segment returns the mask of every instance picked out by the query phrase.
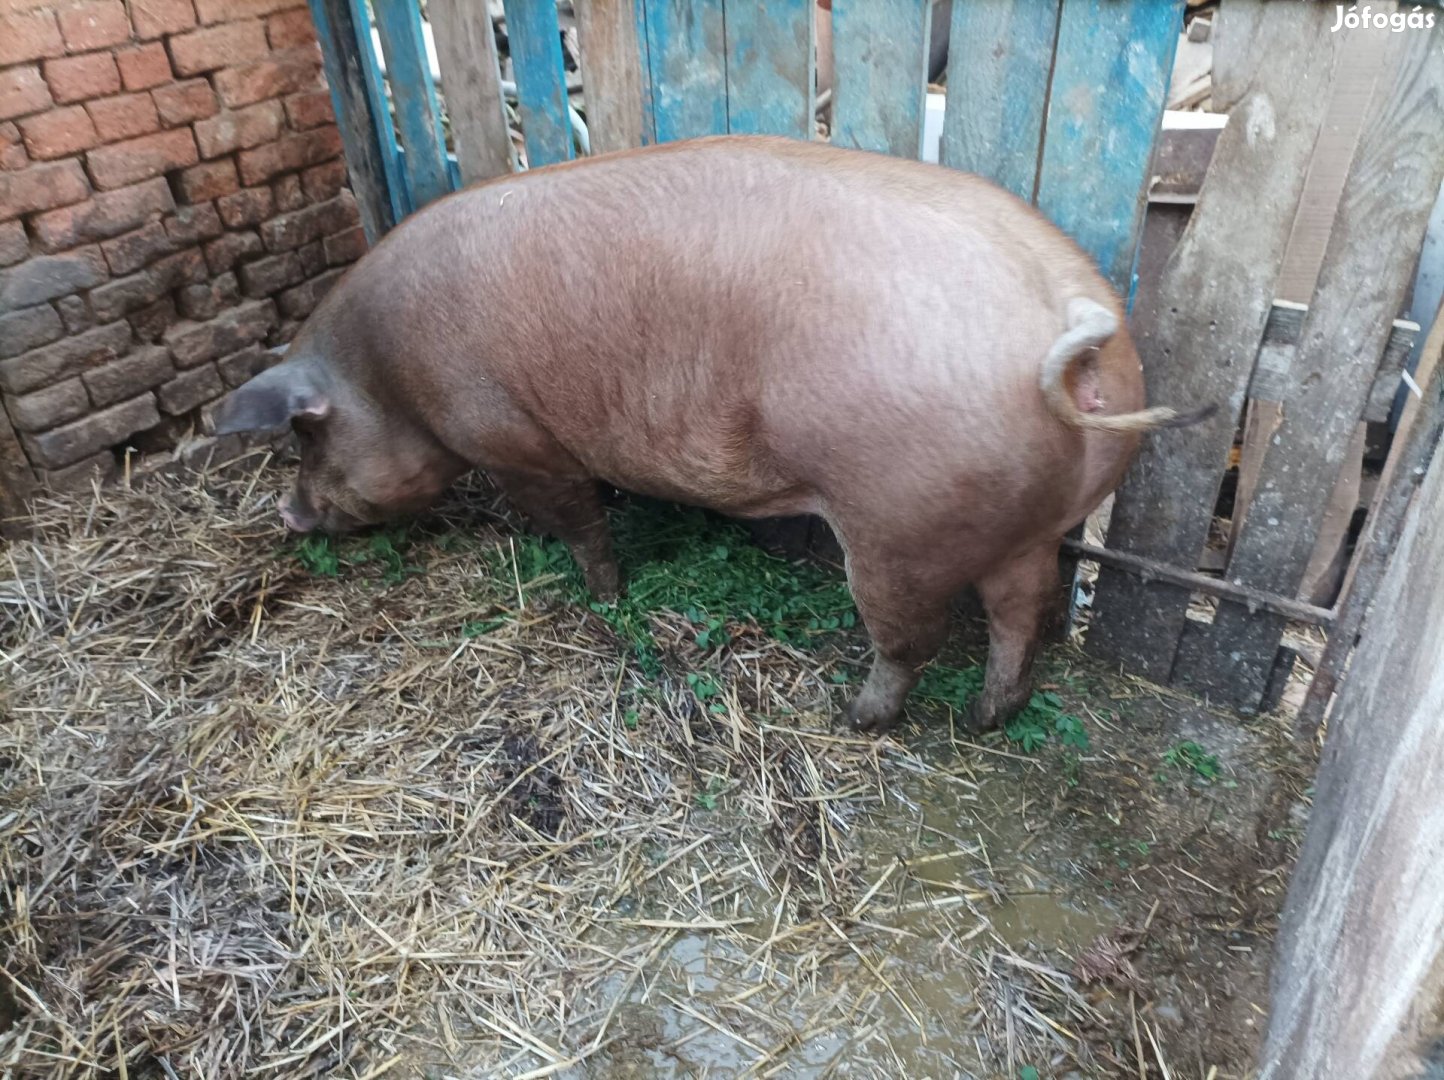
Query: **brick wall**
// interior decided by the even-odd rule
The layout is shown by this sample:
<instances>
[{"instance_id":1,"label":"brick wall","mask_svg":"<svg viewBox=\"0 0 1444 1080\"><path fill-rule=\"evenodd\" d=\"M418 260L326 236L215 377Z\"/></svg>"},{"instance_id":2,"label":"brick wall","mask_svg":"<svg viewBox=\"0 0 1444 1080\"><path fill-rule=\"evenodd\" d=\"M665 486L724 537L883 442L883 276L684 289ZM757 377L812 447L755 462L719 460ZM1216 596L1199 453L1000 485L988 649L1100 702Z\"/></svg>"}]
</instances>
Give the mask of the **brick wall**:
<instances>
[{"instance_id":1,"label":"brick wall","mask_svg":"<svg viewBox=\"0 0 1444 1080\"><path fill-rule=\"evenodd\" d=\"M287 341L341 271L365 250L305 0L89 0L67 3L0 0L0 396L14 432L0 432L20 467L52 486L68 486L113 468L120 448L166 449L193 428L198 409L259 370L272 358L265 348Z\"/></svg>"}]
</instances>

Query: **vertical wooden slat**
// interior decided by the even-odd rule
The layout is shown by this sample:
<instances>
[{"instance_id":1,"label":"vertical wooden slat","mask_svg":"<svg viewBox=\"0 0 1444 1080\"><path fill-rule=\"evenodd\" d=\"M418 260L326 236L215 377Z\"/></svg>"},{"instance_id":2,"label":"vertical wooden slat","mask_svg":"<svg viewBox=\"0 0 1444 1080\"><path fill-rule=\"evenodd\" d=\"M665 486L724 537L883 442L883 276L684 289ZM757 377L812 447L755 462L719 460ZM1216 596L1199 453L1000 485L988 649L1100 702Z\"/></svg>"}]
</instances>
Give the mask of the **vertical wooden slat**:
<instances>
[{"instance_id":1,"label":"vertical wooden slat","mask_svg":"<svg viewBox=\"0 0 1444 1080\"><path fill-rule=\"evenodd\" d=\"M812 138L815 65L813 29L813 0L727 0L725 11L728 129L732 134L774 134L806 139Z\"/></svg>"},{"instance_id":2,"label":"vertical wooden slat","mask_svg":"<svg viewBox=\"0 0 1444 1080\"><path fill-rule=\"evenodd\" d=\"M345 152L345 161L368 241L373 244L402 217L395 163L395 145L380 78L371 48L369 27L359 0L309 0L311 15L321 47L333 107Z\"/></svg>"},{"instance_id":3,"label":"vertical wooden slat","mask_svg":"<svg viewBox=\"0 0 1444 1080\"><path fill-rule=\"evenodd\" d=\"M517 86L518 102L529 167L535 167L572 159L573 141L569 116L564 64L555 0L505 0L509 47Z\"/></svg>"},{"instance_id":4,"label":"vertical wooden slat","mask_svg":"<svg viewBox=\"0 0 1444 1080\"><path fill-rule=\"evenodd\" d=\"M1146 4L1118 0L1062 0L1037 197L1037 207L1089 252L1115 287L1126 296L1131 292L1131 277L1146 196L1147 171L1163 113L1172 64L1182 26L1182 0L1152 0Z\"/></svg>"},{"instance_id":5,"label":"vertical wooden slat","mask_svg":"<svg viewBox=\"0 0 1444 1080\"><path fill-rule=\"evenodd\" d=\"M727 133L727 99L723 0L646 0L646 31L656 140L660 142Z\"/></svg>"},{"instance_id":6,"label":"vertical wooden slat","mask_svg":"<svg viewBox=\"0 0 1444 1080\"><path fill-rule=\"evenodd\" d=\"M387 75L405 156L405 165L412 209L417 209L450 191L439 107L430 73L417 0L373 0L378 32L387 64Z\"/></svg>"},{"instance_id":7,"label":"vertical wooden slat","mask_svg":"<svg viewBox=\"0 0 1444 1080\"><path fill-rule=\"evenodd\" d=\"M925 97L930 7L927 0L833 0L832 15L835 81L834 87L832 141L834 145L878 151L908 158L920 158Z\"/></svg>"},{"instance_id":8,"label":"vertical wooden slat","mask_svg":"<svg viewBox=\"0 0 1444 1080\"><path fill-rule=\"evenodd\" d=\"M505 116L492 23L485 4L464 0L429 0L428 9L441 73L447 114L450 122L461 179L465 185L506 173L513 168L514 151Z\"/></svg>"},{"instance_id":9,"label":"vertical wooden slat","mask_svg":"<svg viewBox=\"0 0 1444 1080\"><path fill-rule=\"evenodd\" d=\"M1222 10L1215 46L1226 60L1230 46L1246 54L1235 62L1251 71L1239 99L1215 99L1232 106L1187 228L1158 282L1142 284L1131 322L1152 400L1187 409L1216 401L1219 415L1194 427L1154 433L1143 440L1139 455L1116 497L1108 537L1108 546L1192 570L1203 549L1235 427L1272 305L1276 283L1311 151L1323 119L1333 62L1332 11L1322 6L1234 0ZM1103 567L1098 578L1094 614L1086 640L1088 651L1162 683L1170 679L1189 600L1189 590L1156 582L1148 583Z\"/></svg>"},{"instance_id":10,"label":"vertical wooden slat","mask_svg":"<svg viewBox=\"0 0 1444 1080\"><path fill-rule=\"evenodd\" d=\"M643 59L638 33L638 0L576 0L576 11L587 119L593 153L604 153L642 145L644 136Z\"/></svg>"},{"instance_id":11,"label":"vertical wooden slat","mask_svg":"<svg viewBox=\"0 0 1444 1080\"><path fill-rule=\"evenodd\" d=\"M948 47L947 100L939 160L947 166L983 175L1027 201L1034 198L1050 76L1057 31L1059 0L999 0L987 3L954 2Z\"/></svg>"},{"instance_id":12,"label":"vertical wooden slat","mask_svg":"<svg viewBox=\"0 0 1444 1080\"><path fill-rule=\"evenodd\" d=\"M1246 522L1228 565L1229 579L1290 597L1300 588L1337 477L1341 454L1363 412L1396 315L1405 302L1414 266L1398 253L1418 251L1444 169L1444 54L1430 33L1389 35L1389 50L1368 111L1294 358L1280 424L1269 445ZM1286 620L1221 600L1205 646L1178 680L1243 709L1257 705L1274 662Z\"/></svg>"}]
</instances>

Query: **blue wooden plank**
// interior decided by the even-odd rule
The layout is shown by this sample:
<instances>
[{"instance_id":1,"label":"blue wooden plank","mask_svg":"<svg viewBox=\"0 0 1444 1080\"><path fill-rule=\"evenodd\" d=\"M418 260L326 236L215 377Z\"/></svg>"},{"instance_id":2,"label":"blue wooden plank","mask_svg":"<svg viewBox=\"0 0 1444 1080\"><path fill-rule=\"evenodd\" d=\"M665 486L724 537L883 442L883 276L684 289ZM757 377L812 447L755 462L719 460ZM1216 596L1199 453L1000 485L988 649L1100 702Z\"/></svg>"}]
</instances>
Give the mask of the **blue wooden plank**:
<instances>
[{"instance_id":1,"label":"blue wooden plank","mask_svg":"<svg viewBox=\"0 0 1444 1080\"><path fill-rule=\"evenodd\" d=\"M1058 17L1059 0L993 0L985 3L954 2L952 6L947 75L947 102L939 158L943 164L984 176L1027 201L1034 199Z\"/></svg>"},{"instance_id":2,"label":"blue wooden plank","mask_svg":"<svg viewBox=\"0 0 1444 1080\"><path fill-rule=\"evenodd\" d=\"M536 167L572 159L573 141L569 116L564 63L555 0L505 0L508 42L517 86L518 102L529 167Z\"/></svg>"},{"instance_id":3,"label":"blue wooden plank","mask_svg":"<svg viewBox=\"0 0 1444 1080\"><path fill-rule=\"evenodd\" d=\"M1037 207L1082 245L1118 290L1129 295L1136 248L1146 197L1147 173L1162 114L1182 20L1183 0L1151 0L1145 4L1121 0L1063 0L1037 195Z\"/></svg>"},{"instance_id":4,"label":"blue wooden plank","mask_svg":"<svg viewBox=\"0 0 1444 1080\"><path fill-rule=\"evenodd\" d=\"M881 151L908 158L920 158L925 100L928 34L931 12L928 0L833 0L832 17L835 74L832 141L835 145Z\"/></svg>"},{"instance_id":5,"label":"blue wooden plank","mask_svg":"<svg viewBox=\"0 0 1444 1080\"><path fill-rule=\"evenodd\" d=\"M647 26L648 0L634 0L634 10L639 50L642 103L642 128L641 139L643 146L657 142L649 42Z\"/></svg>"},{"instance_id":6,"label":"blue wooden plank","mask_svg":"<svg viewBox=\"0 0 1444 1080\"><path fill-rule=\"evenodd\" d=\"M345 160L368 241L373 244L402 216L395 182L395 144L373 55L368 70L356 45L364 39L369 57L370 36L364 14L352 0L308 0L320 47L333 106L345 153Z\"/></svg>"},{"instance_id":7,"label":"blue wooden plank","mask_svg":"<svg viewBox=\"0 0 1444 1080\"><path fill-rule=\"evenodd\" d=\"M815 67L812 0L726 0L725 17L728 130L734 134L774 134L806 139L812 138Z\"/></svg>"},{"instance_id":8,"label":"blue wooden plank","mask_svg":"<svg viewBox=\"0 0 1444 1080\"><path fill-rule=\"evenodd\" d=\"M727 133L728 127L723 0L646 0L647 51L650 71L655 135L658 142Z\"/></svg>"},{"instance_id":9,"label":"blue wooden plank","mask_svg":"<svg viewBox=\"0 0 1444 1080\"><path fill-rule=\"evenodd\" d=\"M451 191L445 160L445 146L437 100L426 52L417 0L372 0L376 16L376 27L386 59L387 73L402 143L406 151L406 177L413 210Z\"/></svg>"}]
</instances>

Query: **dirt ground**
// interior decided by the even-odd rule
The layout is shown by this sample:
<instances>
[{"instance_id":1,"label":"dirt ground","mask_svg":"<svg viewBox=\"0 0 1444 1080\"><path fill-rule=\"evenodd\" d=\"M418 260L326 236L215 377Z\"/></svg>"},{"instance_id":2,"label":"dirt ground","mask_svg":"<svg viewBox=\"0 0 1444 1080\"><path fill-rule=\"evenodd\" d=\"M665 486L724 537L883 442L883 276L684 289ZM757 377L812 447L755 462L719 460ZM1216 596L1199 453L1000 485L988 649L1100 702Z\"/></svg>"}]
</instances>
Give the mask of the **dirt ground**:
<instances>
[{"instance_id":1,"label":"dirt ground","mask_svg":"<svg viewBox=\"0 0 1444 1080\"><path fill-rule=\"evenodd\" d=\"M679 1076L1245 1077L1264 1014L1270 944L1302 821L1308 771L1278 717L1237 718L1092 664L1070 645L1046 651L1032 708L1009 732L969 738L954 725L984 657L981 628L965 618L902 728L884 739L860 739L834 722L867 657L834 575L765 558L724 525L649 507L620 536L633 598L618 610L589 606L563 553L531 537L479 481L416 526L332 544L286 538L273 513L285 473L252 457L223 472L46 505L39 538L8 547L0 597L5 673L0 735L0 1065L6 1076L664 1077Z\"/></svg>"}]
</instances>

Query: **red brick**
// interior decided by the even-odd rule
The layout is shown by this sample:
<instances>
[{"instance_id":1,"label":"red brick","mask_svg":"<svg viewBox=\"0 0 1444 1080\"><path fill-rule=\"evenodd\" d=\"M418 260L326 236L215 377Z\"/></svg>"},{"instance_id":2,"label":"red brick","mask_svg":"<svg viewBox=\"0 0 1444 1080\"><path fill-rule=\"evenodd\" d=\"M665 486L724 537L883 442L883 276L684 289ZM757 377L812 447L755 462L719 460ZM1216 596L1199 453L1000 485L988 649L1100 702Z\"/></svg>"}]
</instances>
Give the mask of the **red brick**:
<instances>
[{"instance_id":1,"label":"red brick","mask_svg":"<svg viewBox=\"0 0 1444 1080\"><path fill-rule=\"evenodd\" d=\"M40 432L74 419L90 410L89 398L79 378L72 378L36 392L19 396L6 396L5 406L16 429L23 432Z\"/></svg>"},{"instance_id":2,"label":"red brick","mask_svg":"<svg viewBox=\"0 0 1444 1080\"><path fill-rule=\"evenodd\" d=\"M266 20L266 27L269 43L273 49L282 49L315 43L317 39L309 11L305 8L297 8L271 17Z\"/></svg>"},{"instance_id":3,"label":"red brick","mask_svg":"<svg viewBox=\"0 0 1444 1080\"><path fill-rule=\"evenodd\" d=\"M132 91L148 89L170 82L172 77L169 59L163 46L159 41L115 53L116 60L125 89Z\"/></svg>"},{"instance_id":4,"label":"red brick","mask_svg":"<svg viewBox=\"0 0 1444 1080\"><path fill-rule=\"evenodd\" d=\"M251 62L265 56L269 49L263 24L257 20L242 22L231 22L224 25L198 30L169 39L171 57L175 72L181 76L189 76Z\"/></svg>"},{"instance_id":5,"label":"red brick","mask_svg":"<svg viewBox=\"0 0 1444 1080\"><path fill-rule=\"evenodd\" d=\"M300 209L307 204L299 176L295 174L289 174L282 177L272 185L272 191L276 208L279 213L288 213Z\"/></svg>"},{"instance_id":6,"label":"red brick","mask_svg":"<svg viewBox=\"0 0 1444 1080\"><path fill-rule=\"evenodd\" d=\"M228 234L212 242L205 245L205 260L212 274L220 274L233 268L243 259L264 254L265 248L258 234L253 231L242 231Z\"/></svg>"},{"instance_id":7,"label":"red brick","mask_svg":"<svg viewBox=\"0 0 1444 1080\"><path fill-rule=\"evenodd\" d=\"M269 300L254 300L225 311L206 323L177 324L166 335L166 342L178 367L189 368L238 350L264 338L276 324L276 306Z\"/></svg>"},{"instance_id":8,"label":"red brick","mask_svg":"<svg viewBox=\"0 0 1444 1080\"><path fill-rule=\"evenodd\" d=\"M341 267L321 274L279 295L277 299L280 311L288 318L302 319L309 315L345 272L347 268Z\"/></svg>"},{"instance_id":9,"label":"red brick","mask_svg":"<svg viewBox=\"0 0 1444 1080\"><path fill-rule=\"evenodd\" d=\"M0 358L9 358L24 352L41 347L64 336L65 329L60 318L50 305L37 305L0 316Z\"/></svg>"},{"instance_id":10,"label":"red brick","mask_svg":"<svg viewBox=\"0 0 1444 1080\"><path fill-rule=\"evenodd\" d=\"M151 39L167 34L178 33L193 27L197 20L191 0L130 0L132 18L137 36L143 39Z\"/></svg>"},{"instance_id":11,"label":"red brick","mask_svg":"<svg viewBox=\"0 0 1444 1080\"><path fill-rule=\"evenodd\" d=\"M178 306L187 319L203 321L213 318L223 309L239 302L240 298L239 286L235 274L226 272L207 283L188 286L178 292Z\"/></svg>"},{"instance_id":12,"label":"red brick","mask_svg":"<svg viewBox=\"0 0 1444 1080\"><path fill-rule=\"evenodd\" d=\"M58 22L68 52L81 52L109 47L129 41L131 29L124 4L118 0L86 0L88 1L58 11Z\"/></svg>"},{"instance_id":13,"label":"red brick","mask_svg":"<svg viewBox=\"0 0 1444 1080\"><path fill-rule=\"evenodd\" d=\"M90 189L78 162L73 159L51 163L34 165L20 171L0 173L0 221L11 219L25 213L55 208L81 201L89 195Z\"/></svg>"},{"instance_id":14,"label":"red brick","mask_svg":"<svg viewBox=\"0 0 1444 1080\"><path fill-rule=\"evenodd\" d=\"M52 102L51 94L36 65L31 64L0 71L0 120L7 120L47 108Z\"/></svg>"},{"instance_id":15,"label":"red brick","mask_svg":"<svg viewBox=\"0 0 1444 1080\"><path fill-rule=\"evenodd\" d=\"M230 157L201 164L182 172L178 179L179 198L188 203L205 202L235 192L239 186L234 162Z\"/></svg>"},{"instance_id":16,"label":"red brick","mask_svg":"<svg viewBox=\"0 0 1444 1080\"><path fill-rule=\"evenodd\" d=\"M243 350L221 359L216 362L223 380L230 388L238 387L268 368L279 362L280 357L258 345L253 345Z\"/></svg>"},{"instance_id":17,"label":"red brick","mask_svg":"<svg viewBox=\"0 0 1444 1080\"><path fill-rule=\"evenodd\" d=\"M265 182L282 173L309 167L338 156L341 150L340 136L336 126L328 126L306 133L287 136L270 144L241 152L238 157L238 167L243 185L250 186Z\"/></svg>"},{"instance_id":18,"label":"red brick","mask_svg":"<svg viewBox=\"0 0 1444 1080\"><path fill-rule=\"evenodd\" d=\"M347 176L346 168L343 160L337 159L307 170L301 174L302 184L308 200L312 202L322 202L335 197L346 184Z\"/></svg>"},{"instance_id":19,"label":"red brick","mask_svg":"<svg viewBox=\"0 0 1444 1080\"><path fill-rule=\"evenodd\" d=\"M96 195L90 200L40 215L32 220L32 229L41 250L51 252L65 250L81 242L108 238L129 230L174 207L169 187L162 177L139 184Z\"/></svg>"},{"instance_id":20,"label":"red brick","mask_svg":"<svg viewBox=\"0 0 1444 1080\"><path fill-rule=\"evenodd\" d=\"M42 434L22 435L22 441L32 462L42 468L57 468L73 464L102 450L118 445L130 436L160 422L153 395L145 394Z\"/></svg>"},{"instance_id":21,"label":"red brick","mask_svg":"<svg viewBox=\"0 0 1444 1080\"><path fill-rule=\"evenodd\" d=\"M15 171L25 168L30 162L24 147L17 125L9 121L0 122L0 170Z\"/></svg>"},{"instance_id":22,"label":"red brick","mask_svg":"<svg viewBox=\"0 0 1444 1080\"><path fill-rule=\"evenodd\" d=\"M168 296L164 296L158 301L136 310L126 317L137 337L142 341L151 342L159 341L166 331L180 320L174 301Z\"/></svg>"},{"instance_id":23,"label":"red brick","mask_svg":"<svg viewBox=\"0 0 1444 1080\"><path fill-rule=\"evenodd\" d=\"M176 212L164 220L166 231L177 247L195 244L218 237L224 232L221 220L214 205L209 203L179 207Z\"/></svg>"},{"instance_id":24,"label":"red brick","mask_svg":"<svg viewBox=\"0 0 1444 1080\"><path fill-rule=\"evenodd\" d=\"M0 224L0 267L11 265L27 257L29 253L29 239L20 220Z\"/></svg>"},{"instance_id":25,"label":"red brick","mask_svg":"<svg viewBox=\"0 0 1444 1080\"><path fill-rule=\"evenodd\" d=\"M202 23L211 23L265 15L275 12L304 6L305 0L196 0L196 9Z\"/></svg>"},{"instance_id":26,"label":"red brick","mask_svg":"<svg viewBox=\"0 0 1444 1080\"><path fill-rule=\"evenodd\" d=\"M140 395L173 377L175 372L168 350L162 347L140 347L128 355L84 372L81 378L94 405L102 407L123 399Z\"/></svg>"},{"instance_id":27,"label":"red brick","mask_svg":"<svg viewBox=\"0 0 1444 1080\"><path fill-rule=\"evenodd\" d=\"M293 129L305 130L334 122L334 114L329 92L325 89L296 94L284 100L288 119Z\"/></svg>"},{"instance_id":28,"label":"red brick","mask_svg":"<svg viewBox=\"0 0 1444 1080\"><path fill-rule=\"evenodd\" d=\"M106 482L116 475L119 469L114 453L109 449L83 459L79 462L61 469L41 469L37 474L46 489L57 492L91 490L93 484Z\"/></svg>"},{"instance_id":29,"label":"red brick","mask_svg":"<svg viewBox=\"0 0 1444 1080\"><path fill-rule=\"evenodd\" d=\"M278 216L264 223L260 231L267 250L274 252L294 249L321 238L344 230L358 223L358 214L354 200L349 192L344 192L335 199L294 212Z\"/></svg>"},{"instance_id":30,"label":"red brick","mask_svg":"<svg viewBox=\"0 0 1444 1080\"><path fill-rule=\"evenodd\" d=\"M35 256L11 269L0 271L0 310L12 310L34 305L100 284L107 279L106 265L97 248L87 247L63 254Z\"/></svg>"},{"instance_id":31,"label":"red brick","mask_svg":"<svg viewBox=\"0 0 1444 1080\"><path fill-rule=\"evenodd\" d=\"M315 89L319 83L320 60L315 47L311 46L274 54L259 62L218 71L213 77L216 90L223 104L233 108L286 94Z\"/></svg>"},{"instance_id":32,"label":"red brick","mask_svg":"<svg viewBox=\"0 0 1444 1080\"><path fill-rule=\"evenodd\" d=\"M44 76L56 101L64 104L114 93L121 89L121 81L115 57L108 53L93 53L85 55L46 61L44 65Z\"/></svg>"},{"instance_id":33,"label":"red brick","mask_svg":"<svg viewBox=\"0 0 1444 1080\"><path fill-rule=\"evenodd\" d=\"M9 15L0 16L0 67L24 61L59 56L64 52L62 39L54 13L48 8Z\"/></svg>"},{"instance_id":34,"label":"red brick","mask_svg":"<svg viewBox=\"0 0 1444 1080\"><path fill-rule=\"evenodd\" d=\"M45 160L67 156L88 149L99 141L95 126L84 108L78 105L54 109L22 120L19 125L29 156L34 159Z\"/></svg>"},{"instance_id":35,"label":"red brick","mask_svg":"<svg viewBox=\"0 0 1444 1080\"><path fill-rule=\"evenodd\" d=\"M157 111L150 94L142 92L119 95L88 102L86 108L93 122L100 141L107 142L130 138L157 130L160 126Z\"/></svg>"},{"instance_id":36,"label":"red brick","mask_svg":"<svg viewBox=\"0 0 1444 1080\"><path fill-rule=\"evenodd\" d=\"M171 415L181 415L221 396L226 391L215 363L207 363L199 367L181 373L157 389L156 397L162 411Z\"/></svg>"},{"instance_id":37,"label":"red brick","mask_svg":"<svg viewBox=\"0 0 1444 1080\"><path fill-rule=\"evenodd\" d=\"M161 121L169 128L214 116L218 109L218 103L208 81L204 77L156 88L152 93Z\"/></svg>"},{"instance_id":38,"label":"red brick","mask_svg":"<svg viewBox=\"0 0 1444 1080\"><path fill-rule=\"evenodd\" d=\"M233 111L225 111L195 124L196 139L203 157L212 158L238 150L258 146L276 139L282 127L282 107L278 101L266 101Z\"/></svg>"},{"instance_id":39,"label":"red brick","mask_svg":"<svg viewBox=\"0 0 1444 1080\"><path fill-rule=\"evenodd\" d=\"M0 388L11 394L27 393L73 375L125 352L131 344L131 329L125 322L116 322L86 332L62 339L49 346L31 350L0 362Z\"/></svg>"},{"instance_id":40,"label":"red brick","mask_svg":"<svg viewBox=\"0 0 1444 1080\"><path fill-rule=\"evenodd\" d=\"M323 241L317 239L297 250L305 277L313 277L326 269L327 265L324 250Z\"/></svg>"},{"instance_id":41,"label":"red brick","mask_svg":"<svg viewBox=\"0 0 1444 1080\"><path fill-rule=\"evenodd\" d=\"M206 264L199 247L165 257L146 270L110 282L93 290L90 295L90 300L98 318L106 321L118 318L156 301L175 288L204 281L206 274Z\"/></svg>"},{"instance_id":42,"label":"red brick","mask_svg":"<svg viewBox=\"0 0 1444 1080\"><path fill-rule=\"evenodd\" d=\"M61 298L54 302L54 306L58 309L68 334L76 334L93 327L96 321L84 296L77 294Z\"/></svg>"},{"instance_id":43,"label":"red brick","mask_svg":"<svg viewBox=\"0 0 1444 1080\"><path fill-rule=\"evenodd\" d=\"M271 189L262 187L244 189L216 200L216 206L222 220L228 228L237 228L256 225L273 215L275 207Z\"/></svg>"},{"instance_id":44,"label":"red brick","mask_svg":"<svg viewBox=\"0 0 1444 1080\"><path fill-rule=\"evenodd\" d=\"M298 255L293 251L284 253L243 265L238 271L243 293L249 297L260 298L297 284L306 278Z\"/></svg>"},{"instance_id":45,"label":"red brick","mask_svg":"<svg viewBox=\"0 0 1444 1080\"><path fill-rule=\"evenodd\" d=\"M104 242L101 246L111 273L117 276L128 274L145 266L174 250L176 245L161 222L156 221L114 239Z\"/></svg>"},{"instance_id":46,"label":"red brick","mask_svg":"<svg viewBox=\"0 0 1444 1080\"><path fill-rule=\"evenodd\" d=\"M104 190L118 187L192 165L198 161L195 141L188 129L177 129L144 136L92 150L86 157L91 176L97 188Z\"/></svg>"}]
</instances>

